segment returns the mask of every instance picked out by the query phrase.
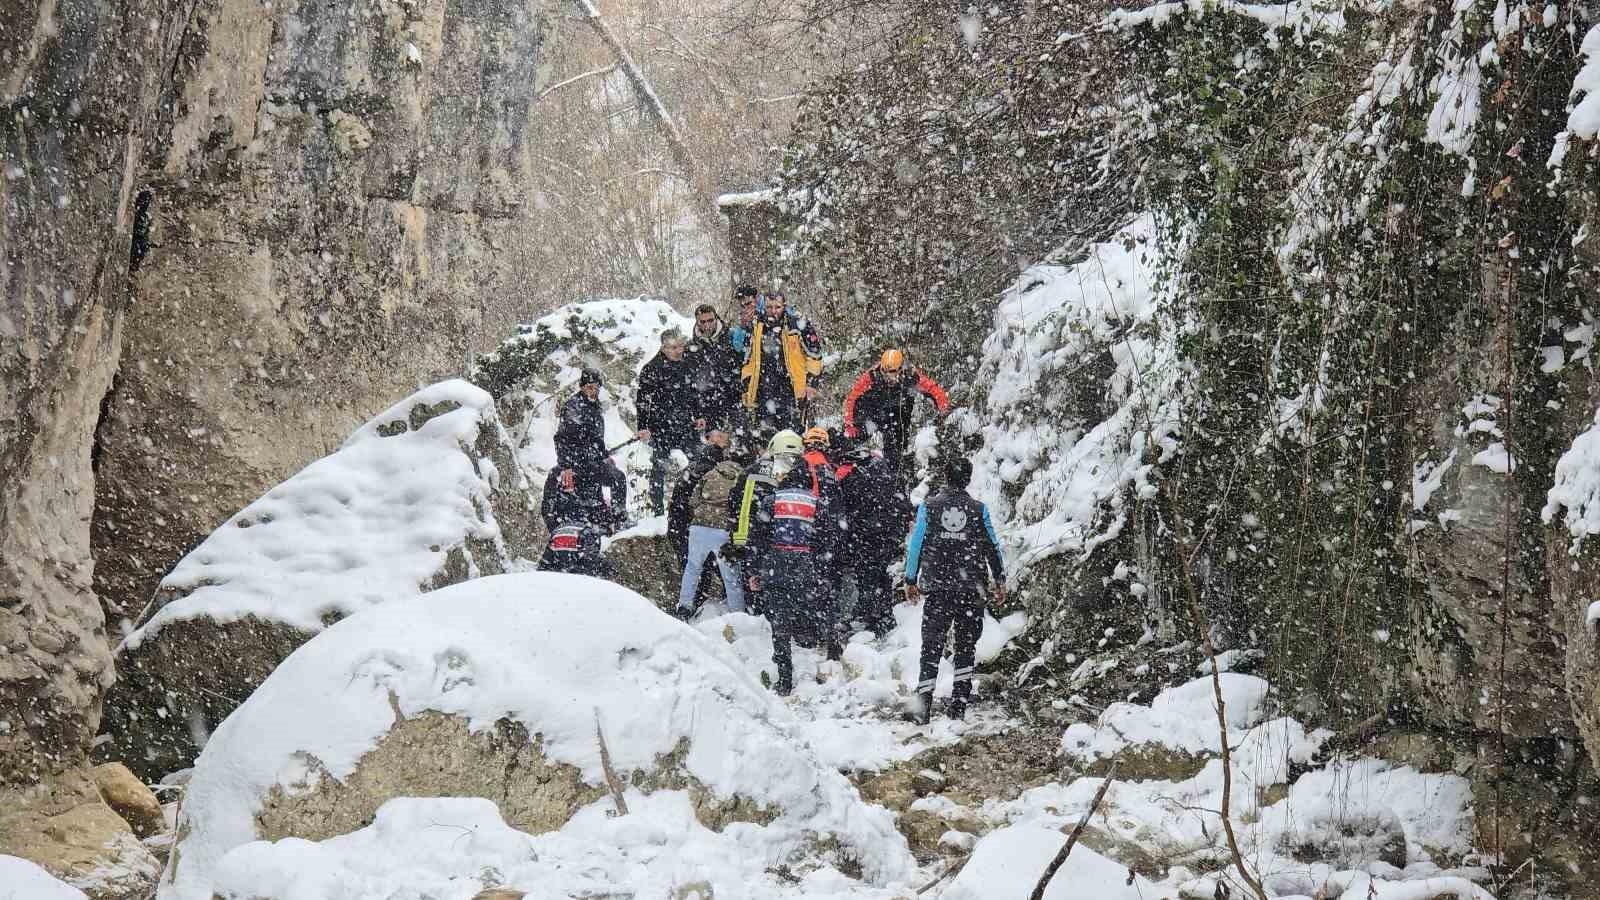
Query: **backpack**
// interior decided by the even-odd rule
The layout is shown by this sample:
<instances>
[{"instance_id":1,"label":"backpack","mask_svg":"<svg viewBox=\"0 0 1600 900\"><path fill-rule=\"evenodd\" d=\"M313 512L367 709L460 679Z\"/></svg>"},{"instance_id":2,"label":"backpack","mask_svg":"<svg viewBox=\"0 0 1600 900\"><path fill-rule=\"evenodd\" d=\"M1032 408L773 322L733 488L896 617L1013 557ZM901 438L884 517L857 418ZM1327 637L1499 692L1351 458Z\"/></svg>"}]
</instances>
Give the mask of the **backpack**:
<instances>
[{"instance_id":1,"label":"backpack","mask_svg":"<svg viewBox=\"0 0 1600 900\"><path fill-rule=\"evenodd\" d=\"M743 468L732 460L724 459L716 464L695 486L691 512L691 524L711 528L721 529L726 526L728 497L738 484L743 473Z\"/></svg>"}]
</instances>

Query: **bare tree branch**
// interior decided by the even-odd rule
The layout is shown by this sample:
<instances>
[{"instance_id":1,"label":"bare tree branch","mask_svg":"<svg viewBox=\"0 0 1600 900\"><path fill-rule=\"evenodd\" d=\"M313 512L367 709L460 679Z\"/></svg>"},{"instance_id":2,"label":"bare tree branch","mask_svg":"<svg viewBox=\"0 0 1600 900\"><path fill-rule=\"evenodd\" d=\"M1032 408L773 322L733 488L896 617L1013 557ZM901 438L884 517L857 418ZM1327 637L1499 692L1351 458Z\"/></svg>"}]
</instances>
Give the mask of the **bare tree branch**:
<instances>
[{"instance_id":1,"label":"bare tree branch","mask_svg":"<svg viewBox=\"0 0 1600 900\"><path fill-rule=\"evenodd\" d=\"M1089 807L1068 837L1066 842L1043 872L1030 896L1030 900L1043 900L1044 894L1051 880L1064 864L1077 841L1103 799L1108 789L1114 780L1117 766L1114 762L1094 796Z\"/></svg>"},{"instance_id":2,"label":"bare tree branch","mask_svg":"<svg viewBox=\"0 0 1600 900\"><path fill-rule=\"evenodd\" d=\"M615 64L591 70L564 80L541 91L537 94L536 99L543 99L550 94L559 89L591 77L602 76L615 71L618 67Z\"/></svg>"}]
</instances>

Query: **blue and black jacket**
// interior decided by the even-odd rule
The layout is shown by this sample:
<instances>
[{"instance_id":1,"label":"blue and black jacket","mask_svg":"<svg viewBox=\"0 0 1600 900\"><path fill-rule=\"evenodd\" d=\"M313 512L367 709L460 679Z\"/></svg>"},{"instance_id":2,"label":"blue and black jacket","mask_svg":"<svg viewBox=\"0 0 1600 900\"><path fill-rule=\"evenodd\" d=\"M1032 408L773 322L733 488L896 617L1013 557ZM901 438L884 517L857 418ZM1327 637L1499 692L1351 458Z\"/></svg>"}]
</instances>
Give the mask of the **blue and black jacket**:
<instances>
[{"instance_id":1,"label":"blue and black jacket","mask_svg":"<svg viewBox=\"0 0 1600 900\"><path fill-rule=\"evenodd\" d=\"M918 507L906 558L906 580L927 593L976 588L989 581L998 582L1003 579L1003 564L998 541L987 507L964 491L947 488Z\"/></svg>"}]
</instances>

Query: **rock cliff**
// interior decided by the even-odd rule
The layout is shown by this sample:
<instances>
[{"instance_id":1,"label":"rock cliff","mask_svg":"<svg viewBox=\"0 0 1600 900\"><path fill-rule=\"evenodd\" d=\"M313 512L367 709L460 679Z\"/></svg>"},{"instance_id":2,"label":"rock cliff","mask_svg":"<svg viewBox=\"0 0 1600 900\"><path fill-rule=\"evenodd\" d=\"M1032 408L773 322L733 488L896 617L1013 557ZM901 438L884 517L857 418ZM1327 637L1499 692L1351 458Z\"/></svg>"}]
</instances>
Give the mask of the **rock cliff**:
<instances>
[{"instance_id":1,"label":"rock cliff","mask_svg":"<svg viewBox=\"0 0 1600 900\"><path fill-rule=\"evenodd\" d=\"M0 10L0 228L0 526L0 781L29 781L73 763L98 729L100 693L112 676L101 611L92 592L90 521L94 501L93 436L104 396L118 367L126 309L130 234L142 203L136 190L143 140L152 126L161 60L170 44L168 5L158 2L112 5L66 0L52 4L5 0Z\"/></svg>"},{"instance_id":2,"label":"rock cliff","mask_svg":"<svg viewBox=\"0 0 1600 900\"><path fill-rule=\"evenodd\" d=\"M149 252L136 278L126 340L129 359L108 402L98 437L104 456L95 514L94 545L103 557L95 586L113 622L135 615L168 568L210 530L269 486L330 449L375 410L425 383L460 371L476 334L502 334L520 307L529 270L521 248L539 245L542 224L525 202L532 161L524 137L536 91L546 28L540 1L383 3L350 15L345 4L312 1L268 6L243 0L205 0L196 6L161 96L164 128L146 160L154 196Z\"/></svg>"}]
</instances>

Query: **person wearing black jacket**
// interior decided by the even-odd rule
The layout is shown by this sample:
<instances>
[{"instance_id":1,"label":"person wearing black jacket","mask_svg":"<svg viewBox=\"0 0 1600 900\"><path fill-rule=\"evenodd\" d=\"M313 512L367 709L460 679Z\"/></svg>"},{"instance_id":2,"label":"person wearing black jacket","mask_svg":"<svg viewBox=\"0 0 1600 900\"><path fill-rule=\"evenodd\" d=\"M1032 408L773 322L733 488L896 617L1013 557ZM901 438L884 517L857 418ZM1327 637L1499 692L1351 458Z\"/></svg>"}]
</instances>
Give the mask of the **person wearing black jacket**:
<instances>
[{"instance_id":1,"label":"person wearing black jacket","mask_svg":"<svg viewBox=\"0 0 1600 900\"><path fill-rule=\"evenodd\" d=\"M987 577L997 604L1005 601L1003 562L997 538L986 506L966 492L973 471L970 461L955 456L945 465L945 488L919 506L906 556L907 600L915 606L925 592L929 600L923 618L919 679L912 713L915 720L925 725L931 716L932 694L949 628L955 625L954 687L947 715L960 720L970 699L977 641L981 633L984 605L981 590Z\"/></svg>"},{"instance_id":2,"label":"person wearing black jacket","mask_svg":"<svg viewBox=\"0 0 1600 900\"><path fill-rule=\"evenodd\" d=\"M545 484L541 505L541 515L549 532L547 545L538 565L538 570L581 574L613 580L616 572L601 551L601 538L615 521L597 484L581 484L572 470L557 469L551 472Z\"/></svg>"},{"instance_id":3,"label":"person wearing black jacket","mask_svg":"<svg viewBox=\"0 0 1600 900\"><path fill-rule=\"evenodd\" d=\"M687 348L686 357L689 363L696 405L696 426L703 431L714 429L729 431L737 423L740 397L739 372L743 357L734 345L731 334L711 304L701 304L695 311L694 335Z\"/></svg>"},{"instance_id":4,"label":"person wearing black jacket","mask_svg":"<svg viewBox=\"0 0 1600 900\"><path fill-rule=\"evenodd\" d=\"M879 363L862 374L847 392L844 403L845 436L856 439L871 431L882 433L884 453L891 467L897 469L901 467L914 430L912 416L917 395L925 395L933 402L940 417L950 413L950 400L944 388L922 370L907 366L903 351L891 348L882 353Z\"/></svg>"},{"instance_id":5,"label":"person wearing black jacket","mask_svg":"<svg viewBox=\"0 0 1600 900\"><path fill-rule=\"evenodd\" d=\"M854 589L855 602L850 618L857 626L881 637L895 626L892 610L895 600L890 567L903 550L914 512L895 471L881 455L862 445L846 451L835 471L843 501L842 538L835 562L846 585L846 596Z\"/></svg>"},{"instance_id":6,"label":"person wearing black jacket","mask_svg":"<svg viewBox=\"0 0 1600 900\"><path fill-rule=\"evenodd\" d=\"M652 448L650 495L652 507L657 513L665 513L665 488L673 451L682 451L686 456L698 449L700 433L695 424L697 405L692 380L692 367L685 358L686 348L682 334L673 328L662 334L660 352L645 364L641 372L637 396L639 439Z\"/></svg>"},{"instance_id":7,"label":"person wearing black jacket","mask_svg":"<svg viewBox=\"0 0 1600 900\"><path fill-rule=\"evenodd\" d=\"M605 443L603 412L598 401L602 380L599 371L586 367L580 376L579 392L563 405L554 441L557 457L557 471L569 473L574 483L592 486L596 491L603 487L610 489L609 506L619 522L625 514L627 489L626 477L611 460Z\"/></svg>"}]
</instances>

